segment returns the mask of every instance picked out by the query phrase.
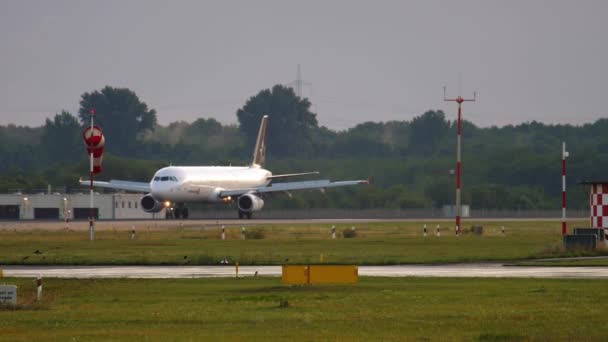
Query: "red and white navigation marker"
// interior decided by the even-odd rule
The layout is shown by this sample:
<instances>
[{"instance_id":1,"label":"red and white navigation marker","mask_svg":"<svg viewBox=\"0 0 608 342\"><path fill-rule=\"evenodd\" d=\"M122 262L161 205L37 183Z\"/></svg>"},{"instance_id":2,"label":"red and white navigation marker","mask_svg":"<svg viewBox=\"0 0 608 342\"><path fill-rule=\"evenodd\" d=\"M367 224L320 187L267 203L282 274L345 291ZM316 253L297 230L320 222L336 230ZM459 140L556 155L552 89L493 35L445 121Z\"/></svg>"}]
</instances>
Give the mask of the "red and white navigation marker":
<instances>
[{"instance_id":1,"label":"red and white navigation marker","mask_svg":"<svg viewBox=\"0 0 608 342\"><path fill-rule=\"evenodd\" d=\"M564 141L562 144L562 236L567 234L566 211L566 158L570 155L566 150L566 144Z\"/></svg>"},{"instance_id":2,"label":"red and white navigation marker","mask_svg":"<svg viewBox=\"0 0 608 342\"><path fill-rule=\"evenodd\" d=\"M37 286L37 301L40 301L42 296L42 278L41 274L38 274L36 282Z\"/></svg>"},{"instance_id":3,"label":"red and white navigation marker","mask_svg":"<svg viewBox=\"0 0 608 342\"><path fill-rule=\"evenodd\" d=\"M90 201L89 224L90 241L94 240L94 189L93 191L94 175L102 172L102 166L101 166L103 157L105 141L101 128L94 125L94 120L95 110L93 108L90 112L91 116L91 125L83 131L83 138L90 161Z\"/></svg>"},{"instance_id":4,"label":"red and white navigation marker","mask_svg":"<svg viewBox=\"0 0 608 342\"><path fill-rule=\"evenodd\" d=\"M466 101L476 101L477 95L475 91L472 99L466 99L459 96L453 99L448 99L446 95L447 90L444 85L444 101L458 102L458 115L457 138L457 161L456 174L457 178L456 183L456 199L455 203L456 209L456 235L460 235L461 224L460 222L462 210L461 209L461 176L462 172L461 161L461 148L462 126L462 115L461 104Z\"/></svg>"}]
</instances>

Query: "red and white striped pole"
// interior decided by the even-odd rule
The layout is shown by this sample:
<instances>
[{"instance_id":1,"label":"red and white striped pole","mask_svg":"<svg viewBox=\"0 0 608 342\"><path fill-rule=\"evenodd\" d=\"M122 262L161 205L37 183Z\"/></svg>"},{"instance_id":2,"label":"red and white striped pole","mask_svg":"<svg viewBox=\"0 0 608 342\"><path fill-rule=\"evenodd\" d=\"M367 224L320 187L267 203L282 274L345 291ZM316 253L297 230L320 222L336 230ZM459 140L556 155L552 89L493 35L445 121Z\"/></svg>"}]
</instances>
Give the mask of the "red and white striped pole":
<instances>
[{"instance_id":1,"label":"red and white striped pole","mask_svg":"<svg viewBox=\"0 0 608 342\"><path fill-rule=\"evenodd\" d=\"M461 222L460 224L461 214L461 174L462 170L461 165L461 147L462 125L461 120L462 116L461 105L463 100L459 95L456 100L458 104L458 117L457 140L457 170L456 193L456 220L457 234L460 234L460 230Z\"/></svg>"},{"instance_id":2,"label":"red and white striped pole","mask_svg":"<svg viewBox=\"0 0 608 342\"><path fill-rule=\"evenodd\" d=\"M566 158L570 155L566 150L566 143L562 141L562 235L567 235L566 210Z\"/></svg>"},{"instance_id":3,"label":"red and white striped pole","mask_svg":"<svg viewBox=\"0 0 608 342\"><path fill-rule=\"evenodd\" d=\"M100 127L94 125L94 121L95 109L90 109L91 121L91 125L83 131L83 138L87 151L87 155L90 159L90 200L89 223L90 240L94 240L94 218L95 214L94 207L94 191L93 187L94 183L94 175L101 172L102 168L101 164L103 158L105 139Z\"/></svg>"},{"instance_id":4,"label":"red and white striped pole","mask_svg":"<svg viewBox=\"0 0 608 342\"><path fill-rule=\"evenodd\" d=\"M42 297L42 278L41 274L38 274L36 282L37 286L37 301L40 301Z\"/></svg>"},{"instance_id":5,"label":"red and white striped pole","mask_svg":"<svg viewBox=\"0 0 608 342\"><path fill-rule=\"evenodd\" d=\"M95 239L94 226L94 190L93 186L94 182L94 155L92 150L90 156L90 202L89 221L89 225L90 241L93 241ZM94 128L94 119L95 111L92 107L90 111L91 117L91 123L90 127L92 135Z\"/></svg>"},{"instance_id":6,"label":"red and white striped pole","mask_svg":"<svg viewBox=\"0 0 608 342\"><path fill-rule=\"evenodd\" d=\"M461 202L461 178L462 174L461 157L461 147L462 125L462 115L461 104L466 101L476 101L476 95L475 91L472 99L465 99L460 96L454 99L448 99L446 96L446 88L444 85L444 101L453 101L458 103L457 142L457 159L456 174L457 178L456 183L456 199L455 203L456 209L456 232L459 236L461 232L461 217L462 213Z\"/></svg>"}]
</instances>

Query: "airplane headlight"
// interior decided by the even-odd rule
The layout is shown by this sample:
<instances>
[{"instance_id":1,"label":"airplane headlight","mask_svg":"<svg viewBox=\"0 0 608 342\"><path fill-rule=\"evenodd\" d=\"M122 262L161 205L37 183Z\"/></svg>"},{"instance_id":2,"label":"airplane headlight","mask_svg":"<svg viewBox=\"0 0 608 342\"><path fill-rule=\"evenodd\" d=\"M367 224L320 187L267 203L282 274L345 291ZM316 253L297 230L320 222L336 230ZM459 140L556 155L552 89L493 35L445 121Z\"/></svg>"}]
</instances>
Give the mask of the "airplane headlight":
<instances>
[{"instance_id":1,"label":"airplane headlight","mask_svg":"<svg viewBox=\"0 0 608 342\"><path fill-rule=\"evenodd\" d=\"M170 207L171 204L170 201L166 201L165 200L164 205L166 208Z\"/></svg>"}]
</instances>

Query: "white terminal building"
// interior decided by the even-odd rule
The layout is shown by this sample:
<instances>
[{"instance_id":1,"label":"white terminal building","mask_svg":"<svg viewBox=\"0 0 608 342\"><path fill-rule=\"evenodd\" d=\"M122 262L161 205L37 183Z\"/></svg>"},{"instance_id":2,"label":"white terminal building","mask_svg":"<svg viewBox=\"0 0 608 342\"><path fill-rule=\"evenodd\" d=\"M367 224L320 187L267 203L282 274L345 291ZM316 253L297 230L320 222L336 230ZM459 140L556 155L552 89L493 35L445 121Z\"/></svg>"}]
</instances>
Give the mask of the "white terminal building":
<instances>
[{"instance_id":1,"label":"white terminal building","mask_svg":"<svg viewBox=\"0 0 608 342\"><path fill-rule=\"evenodd\" d=\"M85 220L89 218L90 208L90 194L86 193L65 194L59 193L47 193L27 194L16 193L12 194L0 194L0 219L9 220L31 220L36 219L59 220ZM157 213L147 213L140 208L141 194L127 194L123 193L105 194L94 193L94 210L95 218L100 220L131 219L165 219L165 208Z\"/></svg>"}]
</instances>

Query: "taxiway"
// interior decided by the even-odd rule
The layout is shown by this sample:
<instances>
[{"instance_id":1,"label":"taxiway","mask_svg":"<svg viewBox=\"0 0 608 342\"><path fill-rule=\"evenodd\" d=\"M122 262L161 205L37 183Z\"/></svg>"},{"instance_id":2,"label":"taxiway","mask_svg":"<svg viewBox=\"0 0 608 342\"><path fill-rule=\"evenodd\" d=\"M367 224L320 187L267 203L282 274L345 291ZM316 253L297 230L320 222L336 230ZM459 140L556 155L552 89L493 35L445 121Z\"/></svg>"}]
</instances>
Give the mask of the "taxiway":
<instances>
[{"instance_id":1,"label":"taxiway","mask_svg":"<svg viewBox=\"0 0 608 342\"><path fill-rule=\"evenodd\" d=\"M516 278L565 278L608 279L608 267L510 266L494 263L486 264L421 265L377 266L359 266L359 276L388 277L443 277ZM35 277L39 274L44 277L63 278L192 278L219 277L235 277L235 265L227 266L9 266L3 267L4 277ZM281 276L281 266L239 266L239 276L245 277L257 275L262 276Z\"/></svg>"}]
</instances>

